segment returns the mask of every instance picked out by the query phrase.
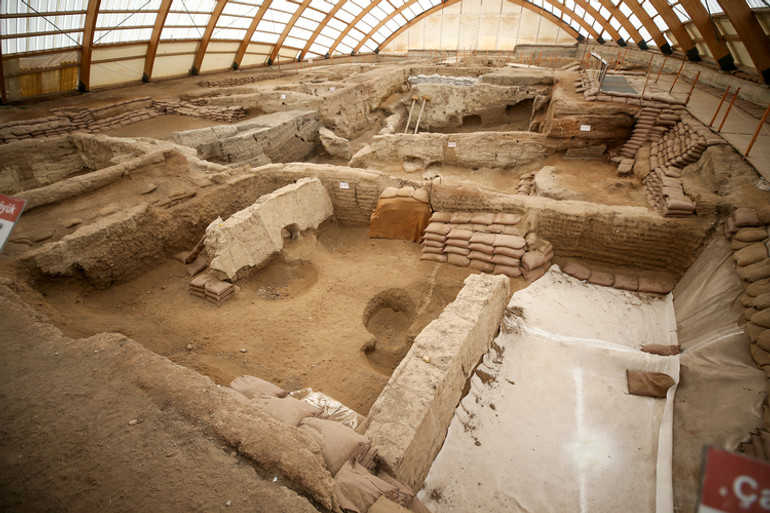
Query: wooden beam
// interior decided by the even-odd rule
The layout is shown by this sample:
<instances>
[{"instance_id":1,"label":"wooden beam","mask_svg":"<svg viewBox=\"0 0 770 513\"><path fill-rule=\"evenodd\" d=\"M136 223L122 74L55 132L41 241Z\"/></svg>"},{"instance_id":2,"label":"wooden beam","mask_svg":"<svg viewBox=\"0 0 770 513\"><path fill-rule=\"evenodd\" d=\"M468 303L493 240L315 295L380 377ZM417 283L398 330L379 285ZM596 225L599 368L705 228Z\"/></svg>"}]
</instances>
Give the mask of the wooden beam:
<instances>
[{"instance_id":1,"label":"wooden beam","mask_svg":"<svg viewBox=\"0 0 770 513\"><path fill-rule=\"evenodd\" d=\"M625 15L609 0L598 0L627 31L634 42L638 42L643 40L637 29ZM625 46L625 41L619 38L616 42L621 46Z\"/></svg>"},{"instance_id":2,"label":"wooden beam","mask_svg":"<svg viewBox=\"0 0 770 513\"><path fill-rule=\"evenodd\" d=\"M91 57L96 24L101 0L89 0L85 19L81 49L80 72L78 90L82 92L87 92L90 88Z\"/></svg>"},{"instance_id":3,"label":"wooden beam","mask_svg":"<svg viewBox=\"0 0 770 513\"><path fill-rule=\"evenodd\" d=\"M243 39L240 44L233 62L232 68L237 70L240 66L244 56L258 25L271 5L272 0L263 0L263 1L253 19Z\"/></svg>"},{"instance_id":4,"label":"wooden beam","mask_svg":"<svg viewBox=\"0 0 770 513\"><path fill-rule=\"evenodd\" d=\"M302 60L305 56L316 39L322 30L340 9L347 0L338 0L338 1L331 10L316 28L299 55L299 59Z\"/></svg>"},{"instance_id":5,"label":"wooden beam","mask_svg":"<svg viewBox=\"0 0 770 513\"><path fill-rule=\"evenodd\" d=\"M617 31L590 3L585 0L575 0L576 4L581 7L596 20L597 20L604 30L606 30L615 41L621 38L620 34ZM582 21L582 15L577 19ZM598 39L598 34L594 39Z\"/></svg>"},{"instance_id":6,"label":"wooden beam","mask_svg":"<svg viewBox=\"0 0 770 513\"><path fill-rule=\"evenodd\" d=\"M736 69L733 58L725 42L717 31L716 26L703 5L700 0L679 0L680 5L686 12L700 33L712 56L719 65L721 69L727 71Z\"/></svg>"},{"instance_id":7,"label":"wooden beam","mask_svg":"<svg viewBox=\"0 0 770 513\"><path fill-rule=\"evenodd\" d=\"M196 52L193 64L189 74L196 75L199 73L213 32L225 6L228 0L218 0L216 5L212 13L198 48Z\"/></svg>"},{"instance_id":8,"label":"wooden beam","mask_svg":"<svg viewBox=\"0 0 770 513\"><path fill-rule=\"evenodd\" d=\"M674 12L667 0L649 0L653 6L655 8L671 31L676 42L680 48L685 54L690 61L700 61L701 59L696 45L689 33Z\"/></svg>"},{"instance_id":9,"label":"wooden beam","mask_svg":"<svg viewBox=\"0 0 770 513\"><path fill-rule=\"evenodd\" d=\"M345 28L330 47L328 51L329 55L332 55L334 51L339 44L361 19L380 3L381 0L377 1L372 0L366 8L361 11ZM411 0L401 8L406 5L415 3L415 0ZM360 44L356 47L360 48Z\"/></svg>"},{"instance_id":10,"label":"wooden beam","mask_svg":"<svg viewBox=\"0 0 770 513\"><path fill-rule=\"evenodd\" d=\"M149 43L146 55L142 79L143 82L150 82L161 34L165 24L167 16L173 0L162 0L155 22Z\"/></svg>"},{"instance_id":11,"label":"wooden beam","mask_svg":"<svg viewBox=\"0 0 770 513\"><path fill-rule=\"evenodd\" d=\"M624 0L625 4L630 8L650 34L658 47L663 53L670 54L671 50L670 46L661 32L655 23L644 8L639 3L637 0ZM638 46L642 47L639 41L636 42ZM647 46L645 41L643 46Z\"/></svg>"},{"instance_id":12,"label":"wooden beam","mask_svg":"<svg viewBox=\"0 0 770 513\"><path fill-rule=\"evenodd\" d=\"M572 27L561 19L556 17L549 12L537 6L526 0L506 0L512 3L528 9L542 16L558 25L571 36L576 39L581 34ZM444 8L459 2L460 0L446 0L446 1L425 11L408 22L395 31L380 44L378 48L383 48L386 46L407 29L419 21L432 14ZM418 0L410 0L385 18L366 35L358 44L356 48L360 48L366 40L372 37L377 30L393 17L404 9ZM592 27L574 13L561 4L557 4L559 8L574 15L574 19L593 36L598 39L599 35Z\"/></svg>"},{"instance_id":13,"label":"wooden beam","mask_svg":"<svg viewBox=\"0 0 770 513\"><path fill-rule=\"evenodd\" d=\"M300 16L307 8L311 0L304 0L285 27L274 47L269 58L269 59L274 62L286 38Z\"/></svg>"},{"instance_id":14,"label":"wooden beam","mask_svg":"<svg viewBox=\"0 0 770 513\"><path fill-rule=\"evenodd\" d=\"M718 0L741 40L753 63L759 75L762 76L765 84L770 84L770 41L756 17L745 0Z\"/></svg>"}]
</instances>

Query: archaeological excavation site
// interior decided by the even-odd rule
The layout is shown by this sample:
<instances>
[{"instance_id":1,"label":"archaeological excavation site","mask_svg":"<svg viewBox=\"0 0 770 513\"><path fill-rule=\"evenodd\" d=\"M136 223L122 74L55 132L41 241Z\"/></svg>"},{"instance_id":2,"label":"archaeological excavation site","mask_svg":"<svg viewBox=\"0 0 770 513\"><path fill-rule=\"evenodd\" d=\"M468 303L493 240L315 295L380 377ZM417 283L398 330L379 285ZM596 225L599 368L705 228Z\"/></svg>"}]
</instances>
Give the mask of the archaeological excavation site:
<instances>
[{"instance_id":1,"label":"archaeological excavation site","mask_svg":"<svg viewBox=\"0 0 770 513\"><path fill-rule=\"evenodd\" d=\"M770 6L759 0L376 0L126 0L20 0L0 3L0 250L0 510L10 512L103 512L566 513L679 513L724 511L709 496L754 507L770 476L770 130L770 42ZM716 490L704 471L714 451L762 469L755 483Z\"/></svg>"}]
</instances>

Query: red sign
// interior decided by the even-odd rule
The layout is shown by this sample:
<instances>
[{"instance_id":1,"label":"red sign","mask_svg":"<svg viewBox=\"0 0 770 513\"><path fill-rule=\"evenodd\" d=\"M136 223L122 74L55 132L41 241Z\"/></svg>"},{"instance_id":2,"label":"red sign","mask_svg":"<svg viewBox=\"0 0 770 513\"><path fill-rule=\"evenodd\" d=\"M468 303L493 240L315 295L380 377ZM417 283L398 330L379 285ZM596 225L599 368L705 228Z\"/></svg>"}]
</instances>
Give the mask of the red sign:
<instances>
[{"instance_id":1,"label":"red sign","mask_svg":"<svg viewBox=\"0 0 770 513\"><path fill-rule=\"evenodd\" d=\"M770 463L740 454L709 446L706 451L698 513L765 513L770 512Z\"/></svg>"},{"instance_id":2,"label":"red sign","mask_svg":"<svg viewBox=\"0 0 770 513\"><path fill-rule=\"evenodd\" d=\"M0 251L2 250L15 224L18 220L27 201L22 199L0 194Z\"/></svg>"}]
</instances>

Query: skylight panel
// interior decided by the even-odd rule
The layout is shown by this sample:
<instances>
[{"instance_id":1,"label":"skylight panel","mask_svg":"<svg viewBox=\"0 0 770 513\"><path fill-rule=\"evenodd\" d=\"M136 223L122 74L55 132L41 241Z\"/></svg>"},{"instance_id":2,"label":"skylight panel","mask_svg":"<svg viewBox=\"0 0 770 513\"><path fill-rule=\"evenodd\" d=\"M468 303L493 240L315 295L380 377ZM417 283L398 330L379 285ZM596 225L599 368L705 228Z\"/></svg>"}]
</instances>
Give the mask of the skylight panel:
<instances>
[{"instance_id":1,"label":"skylight panel","mask_svg":"<svg viewBox=\"0 0 770 513\"><path fill-rule=\"evenodd\" d=\"M312 31L299 27L296 25L289 31L289 36L301 39L305 39L305 40L309 39L312 35Z\"/></svg>"},{"instance_id":2,"label":"skylight panel","mask_svg":"<svg viewBox=\"0 0 770 513\"><path fill-rule=\"evenodd\" d=\"M664 19L659 15L657 15L652 18L657 27L662 31L666 31L669 28Z\"/></svg>"},{"instance_id":3,"label":"skylight panel","mask_svg":"<svg viewBox=\"0 0 770 513\"><path fill-rule=\"evenodd\" d=\"M630 17L633 11L623 2L622 2L618 5L619 9L626 17Z\"/></svg>"},{"instance_id":4,"label":"skylight panel","mask_svg":"<svg viewBox=\"0 0 770 513\"><path fill-rule=\"evenodd\" d=\"M351 49L353 48L357 45L360 40L360 38L356 38L351 36L352 35L348 35L342 40L341 44L350 47Z\"/></svg>"},{"instance_id":5,"label":"skylight panel","mask_svg":"<svg viewBox=\"0 0 770 513\"><path fill-rule=\"evenodd\" d=\"M631 39L630 35L621 25L621 27L617 29L622 38L627 41Z\"/></svg>"},{"instance_id":6,"label":"skylight panel","mask_svg":"<svg viewBox=\"0 0 770 513\"><path fill-rule=\"evenodd\" d=\"M335 50L334 54L349 54L352 52L352 48L350 46L340 43Z\"/></svg>"},{"instance_id":7,"label":"skylight panel","mask_svg":"<svg viewBox=\"0 0 770 513\"><path fill-rule=\"evenodd\" d=\"M328 51L329 46L323 46L317 43L315 43L310 47L309 51L318 55L325 55Z\"/></svg>"},{"instance_id":8,"label":"skylight panel","mask_svg":"<svg viewBox=\"0 0 770 513\"><path fill-rule=\"evenodd\" d=\"M284 46L288 46L288 47L300 49L304 48L306 42L305 40L289 36L284 40Z\"/></svg>"},{"instance_id":9,"label":"skylight panel","mask_svg":"<svg viewBox=\"0 0 770 513\"><path fill-rule=\"evenodd\" d=\"M385 26L392 32L394 32L400 28L401 24L400 23L394 19L392 19L387 22L386 22Z\"/></svg>"},{"instance_id":10,"label":"skylight panel","mask_svg":"<svg viewBox=\"0 0 770 513\"><path fill-rule=\"evenodd\" d=\"M221 15L217 23L217 30L229 28L238 29L246 29L250 26L253 16L257 13L252 13L251 16L239 16Z\"/></svg>"},{"instance_id":11,"label":"skylight panel","mask_svg":"<svg viewBox=\"0 0 770 513\"><path fill-rule=\"evenodd\" d=\"M561 18L562 14L562 11L556 7L554 6L552 10L552 13L557 17Z\"/></svg>"},{"instance_id":12,"label":"skylight panel","mask_svg":"<svg viewBox=\"0 0 770 513\"><path fill-rule=\"evenodd\" d=\"M617 19L613 17L609 19L609 21L610 25L616 30L618 30L621 26L620 22Z\"/></svg>"},{"instance_id":13,"label":"skylight panel","mask_svg":"<svg viewBox=\"0 0 770 513\"><path fill-rule=\"evenodd\" d=\"M370 12L365 15L362 19L362 21L370 27L373 27L377 25L382 18L377 18Z\"/></svg>"},{"instance_id":14,"label":"skylight panel","mask_svg":"<svg viewBox=\"0 0 770 513\"><path fill-rule=\"evenodd\" d=\"M240 41L244 39L246 35L247 29L237 28L217 28L212 34L212 38L216 39L227 40L238 40Z\"/></svg>"},{"instance_id":15,"label":"skylight panel","mask_svg":"<svg viewBox=\"0 0 770 513\"><path fill-rule=\"evenodd\" d=\"M355 15L349 12L343 7L343 8L338 11L335 16L338 19L342 21L347 24L349 24L355 17Z\"/></svg>"},{"instance_id":16,"label":"skylight panel","mask_svg":"<svg viewBox=\"0 0 770 513\"><path fill-rule=\"evenodd\" d=\"M301 20L314 25L321 22L325 18L325 13L320 12L312 9L306 9L301 18L299 19ZM306 25L302 25L303 27Z\"/></svg>"},{"instance_id":17,"label":"skylight panel","mask_svg":"<svg viewBox=\"0 0 770 513\"><path fill-rule=\"evenodd\" d=\"M94 34L94 44L108 44L126 42L134 42L147 41L151 38L153 30L151 25L146 27L130 27L126 30L113 29L101 31L97 30Z\"/></svg>"},{"instance_id":18,"label":"skylight panel","mask_svg":"<svg viewBox=\"0 0 770 513\"><path fill-rule=\"evenodd\" d=\"M252 42L261 43L274 44L278 41L279 35L275 33L256 30L253 35L251 40Z\"/></svg>"},{"instance_id":19,"label":"skylight panel","mask_svg":"<svg viewBox=\"0 0 770 513\"><path fill-rule=\"evenodd\" d=\"M185 27L165 26L161 34L161 39L165 40L186 39L201 39L203 30L199 27Z\"/></svg>"},{"instance_id":20,"label":"skylight panel","mask_svg":"<svg viewBox=\"0 0 770 513\"><path fill-rule=\"evenodd\" d=\"M598 12L604 19L609 19L611 15L610 11L607 9L602 5Z\"/></svg>"},{"instance_id":21,"label":"skylight panel","mask_svg":"<svg viewBox=\"0 0 770 513\"><path fill-rule=\"evenodd\" d=\"M339 36L339 32L333 31L335 32L330 32L325 34L326 30L322 30L322 31L317 37L315 41L316 43L321 45L326 48L329 48L333 43L337 36Z\"/></svg>"},{"instance_id":22,"label":"skylight panel","mask_svg":"<svg viewBox=\"0 0 770 513\"><path fill-rule=\"evenodd\" d=\"M635 14L632 14L632 15L628 17L634 27L642 27L643 25L639 19Z\"/></svg>"},{"instance_id":23,"label":"skylight panel","mask_svg":"<svg viewBox=\"0 0 770 513\"><path fill-rule=\"evenodd\" d=\"M382 10L388 15L393 12L395 8L391 3L387 1L383 1L378 4L377 8Z\"/></svg>"},{"instance_id":24,"label":"skylight panel","mask_svg":"<svg viewBox=\"0 0 770 513\"><path fill-rule=\"evenodd\" d=\"M344 31L346 29L347 25L344 23L335 18L331 18L326 26L334 29L340 32Z\"/></svg>"}]
</instances>

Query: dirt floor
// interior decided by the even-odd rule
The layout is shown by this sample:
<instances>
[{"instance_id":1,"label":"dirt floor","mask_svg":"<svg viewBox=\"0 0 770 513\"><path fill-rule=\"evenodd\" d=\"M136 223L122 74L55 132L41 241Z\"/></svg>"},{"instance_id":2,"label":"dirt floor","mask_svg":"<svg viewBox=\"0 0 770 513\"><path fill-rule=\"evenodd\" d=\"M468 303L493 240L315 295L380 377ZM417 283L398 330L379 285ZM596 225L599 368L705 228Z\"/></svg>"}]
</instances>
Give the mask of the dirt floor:
<instances>
[{"instance_id":1,"label":"dirt floor","mask_svg":"<svg viewBox=\"0 0 770 513\"><path fill-rule=\"evenodd\" d=\"M316 235L311 231L290 244L265 267L237 283L241 291L220 308L186 292L190 278L181 263L171 259L150 272L127 283L99 291L71 279L65 282L47 280L40 284L46 311L68 337L83 338L105 331L121 333L161 355L212 378L216 383L225 385L241 374L259 376L292 391L310 386L331 396L365 416L397 364L407 351L414 337L454 299L470 269L419 261L419 244L396 240L368 239L368 228L345 228L329 223Z\"/></svg>"}]
</instances>

